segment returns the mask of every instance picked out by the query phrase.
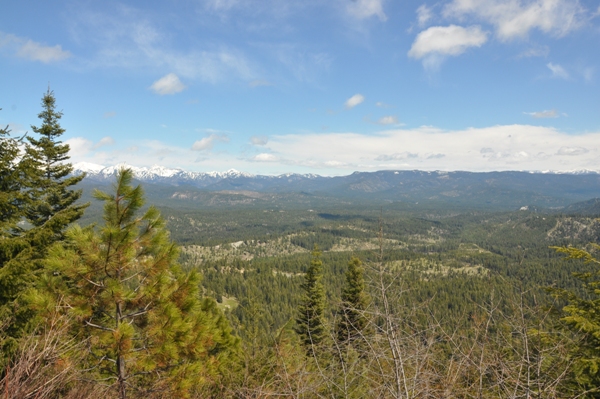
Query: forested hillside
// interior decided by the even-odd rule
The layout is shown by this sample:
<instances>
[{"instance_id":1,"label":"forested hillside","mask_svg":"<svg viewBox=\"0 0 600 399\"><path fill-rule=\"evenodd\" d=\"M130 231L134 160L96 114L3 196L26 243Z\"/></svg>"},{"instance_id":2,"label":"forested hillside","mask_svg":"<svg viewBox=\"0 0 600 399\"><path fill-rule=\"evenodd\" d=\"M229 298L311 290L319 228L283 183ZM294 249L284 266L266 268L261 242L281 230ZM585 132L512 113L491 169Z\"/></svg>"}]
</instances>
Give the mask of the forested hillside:
<instances>
[{"instance_id":1,"label":"forested hillside","mask_svg":"<svg viewBox=\"0 0 600 399\"><path fill-rule=\"evenodd\" d=\"M597 199L564 206L566 195L551 196L549 186L535 195L531 178L506 191L503 174L496 176L496 184L459 185L442 200L429 189L431 181L412 171L410 183L424 202L398 194L396 186L385 187L387 173L357 176L329 192L251 192L224 186L215 191L157 185L139 185L130 169L120 168L109 184L96 184L72 173L54 96L50 90L43 96L40 123L31 136L17 139L6 129L0 131L0 297L1 391L5 398L322 398L600 398L600 307L597 251L600 234ZM572 186L569 195L584 197L596 188ZM466 193L476 197L481 189L495 199L462 199ZM369 199L367 187L384 191L384 196ZM527 193L521 198L506 199L517 189ZM362 194L347 198L346 193L360 188Z\"/></svg>"}]
</instances>

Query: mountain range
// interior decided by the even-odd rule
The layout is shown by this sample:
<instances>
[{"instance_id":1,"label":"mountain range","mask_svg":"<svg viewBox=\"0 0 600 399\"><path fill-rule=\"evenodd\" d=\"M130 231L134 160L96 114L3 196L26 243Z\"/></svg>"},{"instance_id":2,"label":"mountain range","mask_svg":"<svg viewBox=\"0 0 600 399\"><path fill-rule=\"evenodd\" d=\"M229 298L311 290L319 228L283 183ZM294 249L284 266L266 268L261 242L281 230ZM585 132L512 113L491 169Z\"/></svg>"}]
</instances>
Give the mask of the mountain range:
<instances>
[{"instance_id":1,"label":"mountain range","mask_svg":"<svg viewBox=\"0 0 600 399\"><path fill-rule=\"evenodd\" d=\"M225 172L193 172L156 166L149 168L140 168L127 165L104 166L82 163L74 165L74 174L86 173L85 185L103 185L111 181L119 168L125 166L133 170L135 178L143 183L145 187L158 186L162 195L175 201L192 201L199 198L206 199L206 195L247 197L251 203L260 203L268 192L271 202L283 194L287 199L293 193L306 197L315 196L347 201L384 203L397 202L417 203L422 202L506 209L518 209L524 206L552 208L563 208L575 203L600 197L600 174L596 172L564 173L539 173L514 171L490 172L391 170L372 172L355 172L346 176L325 177L314 174L301 174L289 173L276 176L254 175L232 169Z\"/></svg>"}]
</instances>

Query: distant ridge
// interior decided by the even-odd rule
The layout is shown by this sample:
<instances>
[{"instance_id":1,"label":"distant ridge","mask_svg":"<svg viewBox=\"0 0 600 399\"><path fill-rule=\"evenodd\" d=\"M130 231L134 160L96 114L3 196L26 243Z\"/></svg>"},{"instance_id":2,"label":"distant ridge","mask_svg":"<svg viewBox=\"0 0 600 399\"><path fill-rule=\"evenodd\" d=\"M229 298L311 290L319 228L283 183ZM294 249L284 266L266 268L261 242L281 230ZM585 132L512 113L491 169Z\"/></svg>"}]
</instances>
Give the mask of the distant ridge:
<instances>
[{"instance_id":1,"label":"distant ridge","mask_svg":"<svg viewBox=\"0 0 600 399\"><path fill-rule=\"evenodd\" d=\"M180 179L192 181L201 181L207 179L246 178L276 178L278 179L300 177L309 179L320 178L332 178L310 173L305 174L291 173L286 173L279 175L256 175L245 172L241 172L235 169L230 169L224 172L210 171L212 172L192 172L177 168L168 168L163 166L157 165L150 167L137 167L123 163L111 166L105 166L97 164L85 162L73 164L74 174L86 173L88 177L99 178L108 178L114 176L119 168L124 167L131 168L136 178L143 181L150 181L168 179ZM373 172L361 172L357 171L345 176L337 176L344 177L369 173L392 172L396 174L407 172L416 172L430 174L437 174L442 175L454 173L475 173L479 174L494 173L521 173L554 175L574 175L599 174L599 171L589 170L557 171L548 170L538 171L469 172L459 171L435 171L405 170L399 171L389 170Z\"/></svg>"},{"instance_id":2,"label":"distant ridge","mask_svg":"<svg viewBox=\"0 0 600 399\"><path fill-rule=\"evenodd\" d=\"M600 174L594 171L552 172L519 172L515 171L489 172L394 170L371 172L355 172L349 175L328 177L311 174L286 173L277 176L255 175L231 169L224 172L192 172L160 166L138 167L122 164L106 167L94 164L81 163L74 165L74 174L88 173L83 182L95 186L111 183L118 168L125 166L133 170L135 178L148 186L160 184L168 195L174 198L196 198L198 191L244 195L248 193L265 193L291 195L291 202L305 195L323 198L336 198L342 201L369 203L437 203L451 204L455 206L477 206L482 208L517 209L529 206L531 210L535 207L558 209L574 203L600 197Z\"/></svg>"},{"instance_id":3,"label":"distant ridge","mask_svg":"<svg viewBox=\"0 0 600 399\"><path fill-rule=\"evenodd\" d=\"M135 177L141 180L151 180L157 178L171 178L176 177L192 179L207 177L219 178L242 177L254 177L254 175L232 169L225 172L189 172L178 168L174 169L156 165L149 168L145 167L140 167L124 164L124 163L106 167L105 166L91 163L82 162L73 165L74 174L86 173L90 176L103 177L111 177L115 175L118 170L123 167L132 169Z\"/></svg>"},{"instance_id":4,"label":"distant ridge","mask_svg":"<svg viewBox=\"0 0 600 399\"><path fill-rule=\"evenodd\" d=\"M186 184L202 188L215 184L224 180L271 181L271 180L279 182L283 180L290 182L299 180L322 179L328 179L328 178L313 174L304 174L288 173L276 176L255 175L248 173L230 169L224 172L191 172L176 168L168 168L163 166L155 165L149 168L132 166L124 163L106 167L102 165L84 162L73 165L73 174L78 175L84 173L88 174L86 179L99 181L111 179L115 176L119 168L126 167L132 169L135 178L143 182L158 183L173 185L177 185Z\"/></svg>"}]
</instances>

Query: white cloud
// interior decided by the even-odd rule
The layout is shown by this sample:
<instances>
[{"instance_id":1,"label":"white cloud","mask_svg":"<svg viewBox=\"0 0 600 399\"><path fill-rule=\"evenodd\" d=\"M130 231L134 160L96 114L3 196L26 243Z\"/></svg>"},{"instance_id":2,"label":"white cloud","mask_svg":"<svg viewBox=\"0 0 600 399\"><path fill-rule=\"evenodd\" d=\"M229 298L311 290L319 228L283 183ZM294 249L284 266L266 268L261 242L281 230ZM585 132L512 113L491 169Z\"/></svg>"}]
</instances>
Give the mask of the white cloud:
<instances>
[{"instance_id":1,"label":"white cloud","mask_svg":"<svg viewBox=\"0 0 600 399\"><path fill-rule=\"evenodd\" d=\"M81 137L76 137L66 140L65 143L69 145L70 149L69 155L72 157L82 157L102 147L115 145L114 139L110 136L106 136L101 139L95 143L88 139Z\"/></svg>"},{"instance_id":2,"label":"white cloud","mask_svg":"<svg viewBox=\"0 0 600 399\"><path fill-rule=\"evenodd\" d=\"M75 137L64 141L70 148L69 153L70 157L76 159L79 157L85 156L87 154L93 149L94 143L87 139L80 137Z\"/></svg>"},{"instance_id":3,"label":"white cloud","mask_svg":"<svg viewBox=\"0 0 600 399\"><path fill-rule=\"evenodd\" d=\"M186 87L174 73L169 73L163 77L158 80L154 82L150 88L156 93L160 95L168 95L178 93L184 90Z\"/></svg>"},{"instance_id":4,"label":"white cloud","mask_svg":"<svg viewBox=\"0 0 600 399\"><path fill-rule=\"evenodd\" d=\"M428 154L426 155L426 159L440 159L446 156L445 154L437 153L435 154Z\"/></svg>"},{"instance_id":5,"label":"white cloud","mask_svg":"<svg viewBox=\"0 0 600 399\"><path fill-rule=\"evenodd\" d=\"M356 106L364 102L365 98L362 94L356 94L351 97L345 102L345 107L348 109L354 108Z\"/></svg>"},{"instance_id":6,"label":"white cloud","mask_svg":"<svg viewBox=\"0 0 600 399\"><path fill-rule=\"evenodd\" d=\"M114 111L108 111L103 114L103 118L107 119L110 118L114 118L116 116L116 112Z\"/></svg>"},{"instance_id":7,"label":"white cloud","mask_svg":"<svg viewBox=\"0 0 600 399\"><path fill-rule=\"evenodd\" d=\"M552 128L527 125L509 125L484 128L447 131L429 127L383 131L377 134L334 133L299 135L270 136L269 147L290 165L319 169L327 169L325 163L333 159L344 164L343 170L378 170L396 167L427 170L463 170L480 171L503 170L554 170L599 169L597 161L600 150L600 132L574 135L561 132ZM580 156L564 157L571 154Z\"/></svg>"},{"instance_id":8,"label":"white cloud","mask_svg":"<svg viewBox=\"0 0 600 399\"><path fill-rule=\"evenodd\" d=\"M588 18L586 11L578 0L532 0L528 1L520 0L454 0L444 8L444 16L463 18L470 16L483 20L495 26L497 36L502 40L509 40L521 37L526 37L532 29L538 29L545 33L558 37L563 36L585 24Z\"/></svg>"},{"instance_id":9,"label":"white cloud","mask_svg":"<svg viewBox=\"0 0 600 399\"><path fill-rule=\"evenodd\" d=\"M588 153L589 151L588 149L581 147L562 147L557 151L557 155L575 156L579 156Z\"/></svg>"},{"instance_id":10,"label":"white cloud","mask_svg":"<svg viewBox=\"0 0 600 399\"><path fill-rule=\"evenodd\" d=\"M72 20L70 29L75 40L91 49L96 54L83 65L93 68L125 68L138 71L145 69L152 72L169 70L178 76L188 79L196 79L213 84L234 79L253 80L257 74L247 57L237 49L222 45L208 44L204 46L184 49L174 43L173 32L168 33L158 28L159 24L154 22L142 11L126 6L118 6L113 9L113 13L81 12Z\"/></svg>"},{"instance_id":11,"label":"white cloud","mask_svg":"<svg viewBox=\"0 0 600 399\"><path fill-rule=\"evenodd\" d=\"M381 154L383 155L378 155L375 159L375 160L382 161L392 161L405 160L418 157L418 153L414 153L406 152L407 151L400 153L396 153L389 155Z\"/></svg>"},{"instance_id":12,"label":"white cloud","mask_svg":"<svg viewBox=\"0 0 600 399\"><path fill-rule=\"evenodd\" d=\"M431 55L436 56L456 56L461 54L471 47L479 47L487 41L487 34L478 26L471 26L467 28L454 25L444 27L440 26L431 27L424 31L418 34L408 54L411 58L421 59Z\"/></svg>"},{"instance_id":13,"label":"white cloud","mask_svg":"<svg viewBox=\"0 0 600 399\"><path fill-rule=\"evenodd\" d=\"M557 78L565 79L569 79L570 77L569 73L560 65L558 64L548 63L547 66L550 69L552 73L552 77Z\"/></svg>"},{"instance_id":14,"label":"white cloud","mask_svg":"<svg viewBox=\"0 0 600 399\"><path fill-rule=\"evenodd\" d=\"M273 162L278 161L278 159L275 155L268 153L262 153L253 157L252 160L258 162Z\"/></svg>"},{"instance_id":15,"label":"white cloud","mask_svg":"<svg viewBox=\"0 0 600 399\"><path fill-rule=\"evenodd\" d=\"M49 63L61 61L72 56L72 55L69 51L63 50L61 45L47 46L29 39L20 37L10 34L5 34L0 31L0 47L6 46L13 50L18 57L33 61L38 61L44 63Z\"/></svg>"},{"instance_id":16,"label":"white cloud","mask_svg":"<svg viewBox=\"0 0 600 399\"><path fill-rule=\"evenodd\" d=\"M532 47L522 52L518 55L518 58L543 57L547 57L548 56L550 52L550 48L547 46L540 46L538 47Z\"/></svg>"},{"instance_id":17,"label":"white cloud","mask_svg":"<svg viewBox=\"0 0 600 399\"><path fill-rule=\"evenodd\" d=\"M392 107L392 106L383 102L376 102L376 106L379 107L384 108L388 108Z\"/></svg>"},{"instance_id":18,"label":"white cloud","mask_svg":"<svg viewBox=\"0 0 600 399\"><path fill-rule=\"evenodd\" d=\"M104 137L99 141L93 145L92 149L96 149L105 146L110 146L115 144L115 142L113 138L109 136L105 136L107 137Z\"/></svg>"},{"instance_id":19,"label":"white cloud","mask_svg":"<svg viewBox=\"0 0 600 399\"><path fill-rule=\"evenodd\" d=\"M376 16L382 21L387 20L387 17L383 10L383 0L353 0L347 2L347 10L350 15L356 18L360 19L364 19Z\"/></svg>"},{"instance_id":20,"label":"white cloud","mask_svg":"<svg viewBox=\"0 0 600 399\"><path fill-rule=\"evenodd\" d=\"M268 137L263 135L259 136L252 136L250 139L251 144L257 146L262 146L266 145L268 141Z\"/></svg>"},{"instance_id":21,"label":"white cloud","mask_svg":"<svg viewBox=\"0 0 600 399\"><path fill-rule=\"evenodd\" d=\"M552 109L554 110L547 110L535 112L526 112L526 114L530 115L535 118L558 118L559 114L556 110Z\"/></svg>"},{"instance_id":22,"label":"white cloud","mask_svg":"<svg viewBox=\"0 0 600 399\"><path fill-rule=\"evenodd\" d=\"M427 7L427 5L423 4L417 8L417 18L418 26L422 28L431 20L433 16L431 8Z\"/></svg>"},{"instance_id":23,"label":"white cloud","mask_svg":"<svg viewBox=\"0 0 600 399\"><path fill-rule=\"evenodd\" d=\"M378 124L383 125L389 125L398 124L399 122L397 117L395 116L384 116L377 121Z\"/></svg>"},{"instance_id":24,"label":"white cloud","mask_svg":"<svg viewBox=\"0 0 600 399\"><path fill-rule=\"evenodd\" d=\"M310 171L322 174L349 174L356 170L369 171L388 169L451 170L480 171L509 170L546 170L569 171L585 169L599 171L598 160L600 153L600 131L580 134L569 134L552 128L528 125L509 125L448 131L426 126L414 129L397 129L368 134L346 133L316 133L269 136L269 150L252 157L244 157L232 152L205 151L210 147L211 140L224 139L208 137L197 146L205 150L200 153L164 142L139 140L133 141L121 140L113 146L92 150L94 143L84 138L70 139L72 162L89 162L104 165L113 165L122 161L137 166L152 166L160 156L160 165L194 171L228 170L232 168L253 173L276 173ZM134 145L137 151L130 149Z\"/></svg>"},{"instance_id":25,"label":"white cloud","mask_svg":"<svg viewBox=\"0 0 600 399\"><path fill-rule=\"evenodd\" d=\"M583 77L586 82L590 82L592 81L594 76L595 70L593 67L584 67L586 68L582 68L581 73Z\"/></svg>"},{"instance_id":26,"label":"white cloud","mask_svg":"<svg viewBox=\"0 0 600 399\"><path fill-rule=\"evenodd\" d=\"M41 62L48 63L59 61L71 57L71 53L62 49L61 45L56 45L52 47L42 45L31 40L27 40L19 49L16 53L19 57Z\"/></svg>"},{"instance_id":27,"label":"white cloud","mask_svg":"<svg viewBox=\"0 0 600 399\"><path fill-rule=\"evenodd\" d=\"M192 151L206 151L211 150L214 146L216 142L229 142L229 137L224 134L212 134L208 136L194 142L192 146Z\"/></svg>"}]
</instances>

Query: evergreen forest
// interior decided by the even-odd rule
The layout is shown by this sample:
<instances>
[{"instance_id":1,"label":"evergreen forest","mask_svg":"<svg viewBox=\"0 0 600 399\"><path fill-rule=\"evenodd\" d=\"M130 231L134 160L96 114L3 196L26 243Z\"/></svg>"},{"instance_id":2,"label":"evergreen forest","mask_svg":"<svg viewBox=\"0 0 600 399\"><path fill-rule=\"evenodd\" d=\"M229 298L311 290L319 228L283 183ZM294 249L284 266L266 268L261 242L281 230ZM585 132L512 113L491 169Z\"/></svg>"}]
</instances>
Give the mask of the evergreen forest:
<instances>
[{"instance_id":1,"label":"evergreen forest","mask_svg":"<svg viewBox=\"0 0 600 399\"><path fill-rule=\"evenodd\" d=\"M207 204L166 200L165 187L140 184L130 169L121 168L109 184L91 182L73 172L54 92L47 90L42 99L38 125L22 138L0 128L0 397L10 399L185 398L600 398L600 212L594 200L559 209L528 207L512 210L450 205L441 202L415 203L310 199L289 192L280 202L254 205L236 199L242 194L228 193L227 200ZM198 193L200 200L215 198L210 192Z\"/></svg>"}]
</instances>

